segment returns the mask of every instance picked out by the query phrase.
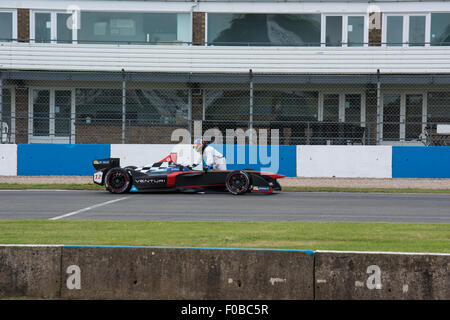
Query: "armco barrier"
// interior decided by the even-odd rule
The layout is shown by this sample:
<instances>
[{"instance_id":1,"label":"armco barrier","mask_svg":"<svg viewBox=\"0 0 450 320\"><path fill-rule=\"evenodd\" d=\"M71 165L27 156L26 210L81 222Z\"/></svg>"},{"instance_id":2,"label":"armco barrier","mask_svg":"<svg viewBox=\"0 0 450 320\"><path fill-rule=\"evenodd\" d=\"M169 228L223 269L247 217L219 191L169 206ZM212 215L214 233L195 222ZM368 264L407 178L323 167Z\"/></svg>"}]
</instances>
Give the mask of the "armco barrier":
<instances>
[{"instance_id":1,"label":"armco barrier","mask_svg":"<svg viewBox=\"0 0 450 320\"><path fill-rule=\"evenodd\" d=\"M61 297L67 299L211 299L313 299L313 256L305 252L297 251L204 249L164 248L82 247L63 247L62 269L69 285L62 285ZM70 280L69 275L75 276L79 271L78 288L76 280Z\"/></svg>"},{"instance_id":2,"label":"armco barrier","mask_svg":"<svg viewBox=\"0 0 450 320\"><path fill-rule=\"evenodd\" d=\"M297 146L297 177L350 177L355 178L359 177L374 178L392 178L392 147L388 146L302 146Z\"/></svg>"},{"instance_id":3,"label":"armco barrier","mask_svg":"<svg viewBox=\"0 0 450 320\"><path fill-rule=\"evenodd\" d=\"M93 159L106 158L110 158L110 145L68 144L64 144L60 145L56 144L30 144L28 145L18 145L17 154L17 174L26 176L41 175L91 175L94 171L92 164Z\"/></svg>"},{"instance_id":4,"label":"armco barrier","mask_svg":"<svg viewBox=\"0 0 450 320\"><path fill-rule=\"evenodd\" d=\"M336 252L315 251L315 300L346 300L355 299L373 300L377 299L388 300L415 300L438 299L446 300L450 299L450 255L429 254L395 253Z\"/></svg>"},{"instance_id":5,"label":"armco barrier","mask_svg":"<svg viewBox=\"0 0 450 320\"><path fill-rule=\"evenodd\" d=\"M392 173L392 178L450 178L450 147L440 146L423 147L405 146L398 147L394 146L393 148Z\"/></svg>"},{"instance_id":6,"label":"armco barrier","mask_svg":"<svg viewBox=\"0 0 450 320\"><path fill-rule=\"evenodd\" d=\"M0 246L0 298L125 299L153 299L268 300L297 300L301 299L318 300L381 299L385 300L418 299L450 300L450 254L436 254L313 251L288 250L191 248L133 247L83 246Z\"/></svg>"},{"instance_id":7,"label":"armco barrier","mask_svg":"<svg viewBox=\"0 0 450 320\"><path fill-rule=\"evenodd\" d=\"M0 177L1 175L8 176L16 176L17 174L17 145L9 144L0 144Z\"/></svg>"},{"instance_id":8,"label":"armco barrier","mask_svg":"<svg viewBox=\"0 0 450 320\"><path fill-rule=\"evenodd\" d=\"M0 246L0 298L17 298L21 297L32 298L44 298L48 299L60 297L61 279L61 246Z\"/></svg>"}]
</instances>

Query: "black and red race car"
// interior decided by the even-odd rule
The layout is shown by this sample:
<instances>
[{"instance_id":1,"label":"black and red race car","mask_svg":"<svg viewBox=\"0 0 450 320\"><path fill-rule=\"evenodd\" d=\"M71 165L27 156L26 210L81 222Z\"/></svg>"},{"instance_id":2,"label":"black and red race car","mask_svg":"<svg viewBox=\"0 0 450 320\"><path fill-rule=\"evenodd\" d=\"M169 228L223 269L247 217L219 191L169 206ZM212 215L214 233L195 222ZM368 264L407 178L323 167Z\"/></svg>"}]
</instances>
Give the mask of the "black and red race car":
<instances>
[{"instance_id":1,"label":"black and red race car","mask_svg":"<svg viewBox=\"0 0 450 320\"><path fill-rule=\"evenodd\" d=\"M257 171L251 169L235 170L209 170L205 168L202 170L193 170L192 167L176 164L176 154L170 154L169 156L151 166L141 167L132 166L120 167L120 158L99 159L93 161L93 166L97 170L93 175L93 182L99 185L105 185L106 189L113 193L142 192L172 191L186 192L217 191L222 192L227 191L236 195L240 195L248 192L259 193L272 193L275 191L281 191L281 187L277 180L285 176L277 174Z\"/></svg>"}]
</instances>

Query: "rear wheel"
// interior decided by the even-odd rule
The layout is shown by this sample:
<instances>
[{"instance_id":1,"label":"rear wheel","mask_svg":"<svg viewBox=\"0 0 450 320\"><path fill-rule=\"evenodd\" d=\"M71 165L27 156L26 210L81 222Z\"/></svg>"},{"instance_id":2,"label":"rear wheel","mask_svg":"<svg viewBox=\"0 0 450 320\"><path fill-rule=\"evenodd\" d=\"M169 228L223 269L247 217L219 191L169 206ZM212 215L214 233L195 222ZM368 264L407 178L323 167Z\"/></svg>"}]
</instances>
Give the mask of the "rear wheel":
<instances>
[{"instance_id":1,"label":"rear wheel","mask_svg":"<svg viewBox=\"0 0 450 320\"><path fill-rule=\"evenodd\" d=\"M233 194L238 195L244 194L245 193L249 190L250 184L250 178L248 174L246 172L242 171L234 171L230 173L229 173L226 178L226 186L227 190Z\"/></svg>"},{"instance_id":2,"label":"rear wheel","mask_svg":"<svg viewBox=\"0 0 450 320\"><path fill-rule=\"evenodd\" d=\"M113 193L124 193L128 192L131 188L131 177L129 173L125 170L120 168L114 168L107 172L105 179L105 183L107 190Z\"/></svg>"}]
</instances>

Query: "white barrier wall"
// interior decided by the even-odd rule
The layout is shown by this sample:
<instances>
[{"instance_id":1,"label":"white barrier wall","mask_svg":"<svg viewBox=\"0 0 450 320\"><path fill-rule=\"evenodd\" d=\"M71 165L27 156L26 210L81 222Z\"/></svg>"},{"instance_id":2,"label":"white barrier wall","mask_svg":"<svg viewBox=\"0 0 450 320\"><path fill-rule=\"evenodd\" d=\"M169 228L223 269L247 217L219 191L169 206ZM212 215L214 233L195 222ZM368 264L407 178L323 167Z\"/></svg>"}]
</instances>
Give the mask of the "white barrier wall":
<instances>
[{"instance_id":1,"label":"white barrier wall","mask_svg":"<svg viewBox=\"0 0 450 320\"><path fill-rule=\"evenodd\" d=\"M297 177L349 177L386 178L392 178L392 146L327 146L303 146L297 146Z\"/></svg>"},{"instance_id":2,"label":"white barrier wall","mask_svg":"<svg viewBox=\"0 0 450 320\"><path fill-rule=\"evenodd\" d=\"M17 145L13 144L0 144L0 175L7 176L16 176L17 174Z\"/></svg>"},{"instance_id":3,"label":"white barrier wall","mask_svg":"<svg viewBox=\"0 0 450 320\"><path fill-rule=\"evenodd\" d=\"M188 161L194 152L191 145L170 144L111 144L111 158L121 158L121 166L143 166L150 165L161 160L172 152L176 152L178 157L177 162L180 163L193 163Z\"/></svg>"}]
</instances>

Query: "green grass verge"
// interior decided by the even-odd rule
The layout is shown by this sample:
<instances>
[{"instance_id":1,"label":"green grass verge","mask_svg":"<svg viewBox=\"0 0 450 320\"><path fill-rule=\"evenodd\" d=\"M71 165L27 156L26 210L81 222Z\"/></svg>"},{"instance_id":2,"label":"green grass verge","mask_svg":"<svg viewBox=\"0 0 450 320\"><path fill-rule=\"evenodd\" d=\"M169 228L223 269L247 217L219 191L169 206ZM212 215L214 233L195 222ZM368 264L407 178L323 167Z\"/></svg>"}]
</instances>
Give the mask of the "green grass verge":
<instances>
[{"instance_id":1,"label":"green grass verge","mask_svg":"<svg viewBox=\"0 0 450 320\"><path fill-rule=\"evenodd\" d=\"M277 222L189 222L115 221L106 221L60 220L56 221L40 220L0 220L0 244L54 244L77 245L119 245L197 247L248 248L271 248L317 250L420 252L450 253L450 224L383 223L347 223Z\"/></svg>"},{"instance_id":2,"label":"green grass verge","mask_svg":"<svg viewBox=\"0 0 450 320\"><path fill-rule=\"evenodd\" d=\"M372 193L427 193L446 194L450 194L450 189L430 189L408 188L360 188L338 187L314 187L292 186L283 187L283 191L288 192L349 192ZM92 183L88 184L29 184L7 183L0 183L0 189L18 190L35 189L64 190L104 190L104 187Z\"/></svg>"},{"instance_id":3,"label":"green grass verge","mask_svg":"<svg viewBox=\"0 0 450 320\"><path fill-rule=\"evenodd\" d=\"M446 194L450 194L450 189L431 189L409 188L371 188L337 187L312 187L292 186L282 187L282 191L291 192L349 192L372 193L429 193Z\"/></svg>"},{"instance_id":4,"label":"green grass verge","mask_svg":"<svg viewBox=\"0 0 450 320\"><path fill-rule=\"evenodd\" d=\"M17 190L38 189L61 190L104 190L105 188L101 186L92 183L88 184L30 184L8 183L0 183L0 190Z\"/></svg>"}]
</instances>

